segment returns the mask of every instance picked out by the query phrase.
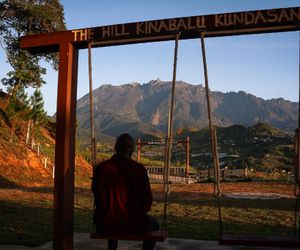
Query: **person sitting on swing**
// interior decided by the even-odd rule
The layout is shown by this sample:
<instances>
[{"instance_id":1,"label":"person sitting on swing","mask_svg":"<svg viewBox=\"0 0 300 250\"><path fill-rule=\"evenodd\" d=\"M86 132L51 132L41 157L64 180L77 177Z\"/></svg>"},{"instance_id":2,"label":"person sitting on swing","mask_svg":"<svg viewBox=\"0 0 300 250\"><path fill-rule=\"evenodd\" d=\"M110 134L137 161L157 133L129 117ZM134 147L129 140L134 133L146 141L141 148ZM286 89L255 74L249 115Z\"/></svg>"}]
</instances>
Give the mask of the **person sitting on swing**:
<instances>
[{"instance_id":1,"label":"person sitting on swing","mask_svg":"<svg viewBox=\"0 0 300 250\"><path fill-rule=\"evenodd\" d=\"M158 221L146 213L150 211L153 199L147 172L143 165L131 159L135 146L134 140L130 134L121 134L116 140L114 149L115 153L110 159L103 162L96 166L94 173L92 185L92 190L94 194L94 202L95 206L94 215L94 221L97 233L111 234L115 235L122 234L140 234L149 231L154 231L159 229ZM144 240L143 245L143 250L152 250L155 245L155 241L151 240ZM118 240L108 240L108 250L117 250Z\"/></svg>"}]
</instances>

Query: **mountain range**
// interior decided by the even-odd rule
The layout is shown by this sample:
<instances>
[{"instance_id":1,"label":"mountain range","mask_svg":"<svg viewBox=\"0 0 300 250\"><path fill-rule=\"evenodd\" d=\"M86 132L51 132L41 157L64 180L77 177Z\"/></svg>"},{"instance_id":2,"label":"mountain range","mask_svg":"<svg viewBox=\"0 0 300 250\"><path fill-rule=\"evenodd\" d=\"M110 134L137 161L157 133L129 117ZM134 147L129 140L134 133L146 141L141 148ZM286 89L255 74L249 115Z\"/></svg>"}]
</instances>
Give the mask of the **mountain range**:
<instances>
[{"instance_id":1,"label":"mountain range","mask_svg":"<svg viewBox=\"0 0 300 250\"><path fill-rule=\"evenodd\" d=\"M170 104L171 92L171 82L157 79L144 84L136 83L130 83L117 86L105 84L101 86L93 91L94 105L95 129L97 134L102 134L110 136L116 136L121 133L128 132L135 136L142 134L149 134L157 136L164 135L167 129L168 117L168 112ZM297 127L298 111L298 103L289 101L281 98L266 100L247 93L243 91L222 93L217 91L212 91L210 97L213 123L218 126L225 127L237 124L248 126L261 122L268 123L275 127L288 131L292 131ZM179 80L176 84L176 89L174 113L174 130L179 129L198 130L208 126L208 119L205 89L203 85L193 85ZM77 101L77 116L79 132L83 133L88 132L90 124L89 101L88 93Z\"/></svg>"}]
</instances>

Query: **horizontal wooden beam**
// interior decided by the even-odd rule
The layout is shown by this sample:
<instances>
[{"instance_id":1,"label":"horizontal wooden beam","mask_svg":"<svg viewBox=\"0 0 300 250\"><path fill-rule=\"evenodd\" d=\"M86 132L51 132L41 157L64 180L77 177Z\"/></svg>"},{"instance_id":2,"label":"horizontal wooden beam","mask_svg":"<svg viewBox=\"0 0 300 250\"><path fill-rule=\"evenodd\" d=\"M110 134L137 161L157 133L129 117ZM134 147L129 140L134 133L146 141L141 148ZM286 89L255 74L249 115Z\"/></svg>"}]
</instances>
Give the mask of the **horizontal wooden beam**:
<instances>
[{"instance_id":1,"label":"horizontal wooden beam","mask_svg":"<svg viewBox=\"0 0 300 250\"><path fill-rule=\"evenodd\" d=\"M199 38L201 30L205 32L205 37L212 37L262 33L292 31L300 30L300 7L292 7L290 8L272 9L241 12L216 14L210 15L165 19L104 26L72 30L22 37L21 40L21 47L25 49L30 49L36 52L54 52L59 50L58 45L62 42L68 42L73 43L78 49L87 48L88 43L92 43L94 47L98 47L149 42L175 40L175 33L180 32L180 39L186 39Z\"/></svg>"},{"instance_id":2,"label":"horizontal wooden beam","mask_svg":"<svg viewBox=\"0 0 300 250\"><path fill-rule=\"evenodd\" d=\"M26 49L28 49L33 51L42 53L53 52L58 52L59 50L59 45L65 42L67 43L73 40L72 32L68 31L62 31L60 32L53 32L49 33L37 34L23 37L22 36L20 40L21 48Z\"/></svg>"}]
</instances>

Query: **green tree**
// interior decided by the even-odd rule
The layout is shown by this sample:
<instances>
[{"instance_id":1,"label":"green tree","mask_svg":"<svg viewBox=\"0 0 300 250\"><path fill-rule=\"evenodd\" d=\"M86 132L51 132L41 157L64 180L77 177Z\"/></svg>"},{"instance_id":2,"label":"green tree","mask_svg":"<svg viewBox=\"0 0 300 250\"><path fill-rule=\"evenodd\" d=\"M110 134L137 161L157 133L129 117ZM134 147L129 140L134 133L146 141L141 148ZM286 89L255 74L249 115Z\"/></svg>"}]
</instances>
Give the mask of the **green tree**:
<instances>
[{"instance_id":1,"label":"green tree","mask_svg":"<svg viewBox=\"0 0 300 250\"><path fill-rule=\"evenodd\" d=\"M44 109L44 103L42 94L40 90L41 89L36 89L30 99L31 115L31 117L34 123L37 124L42 124L46 121L47 117L47 114L45 110Z\"/></svg>"},{"instance_id":2,"label":"green tree","mask_svg":"<svg viewBox=\"0 0 300 250\"><path fill-rule=\"evenodd\" d=\"M9 141L12 142L14 137L14 134L16 129L22 122L28 118L29 110L29 102L27 93L25 91L24 87L23 87L19 89L19 90L16 94L16 98L12 98L11 100L5 108L6 119L8 122L11 128L11 132Z\"/></svg>"},{"instance_id":3,"label":"green tree","mask_svg":"<svg viewBox=\"0 0 300 250\"><path fill-rule=\"evenodd\" d=\"M4 0L0 2L0 44L6 55L8 64L12 67L12 70L8 72L6 77L1 80L3 85L6 86L11 96L7 110L11 111L7 115L15 119L18 114L18 110L15 106L18 102L17 98L29 87L40 88L45 82L42 76L46 73L46 69L39 64L43 60L50 63L57 70L58 56L56 53L40 55L33 55L24 50L20 50L19 41L22 36L48 32L61 31L66 29L64 18L64 10L59 0ZM16 125L12 125L12 129L16 127Z\"/></svg>"},{"instance_id":4,"label":"green tree","mask_svg":"<svg viewBox=\"0 0 300 250\"><path fill-rule=\"evenodd\" d=\"M44 109L44 103L42 94L40 90L40 89L37 88L34 92L30 99L30 109L31 107L30 115L32 122L32 141L34 141L35 134L36 128L43 124L47 121L47 114Z\"/></svg>"}]
</instances>

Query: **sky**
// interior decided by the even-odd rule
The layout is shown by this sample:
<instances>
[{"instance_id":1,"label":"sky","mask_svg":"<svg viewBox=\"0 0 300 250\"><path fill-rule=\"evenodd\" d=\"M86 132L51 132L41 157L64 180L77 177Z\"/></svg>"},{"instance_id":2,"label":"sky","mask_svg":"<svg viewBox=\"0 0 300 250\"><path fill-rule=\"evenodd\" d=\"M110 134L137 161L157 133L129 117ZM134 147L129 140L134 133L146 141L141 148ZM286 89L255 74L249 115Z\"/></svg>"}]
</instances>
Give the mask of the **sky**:
<instances>
[{"instance_id":1,"label":"sky","mask_svg":"<svg viewBox=\"0 0 300 250\"><path fill-rule=\"evenodd\" d=\"M277 98L281 97L285 99L298 102L299 92L299 32L283 32L268 34L250 35L216 38L207 38L205 41L208 71L209 85L211 90L225 92L241 90L265 99ZM64 7L67 29L74 29L133 22L179 17L183 17L241 11L278 8L300 6L300 0L147 0L89 0L85 1L77 0L61 0ZM170 41L100 48L96 48L92 50L93 70L93 84L95 89L104 84L119 85L134 82L143 84L155 79L166 80L172 80L174 41ZM193 39L179 42L178 54L177 79L193 84L204 84L203 69L200 39ZM44 78L47 83L42 88L47 114L52 115L56 112L57 74L48 64L43 64L47 69L47 73ZM87 50L81 50L79 56L78 86L77 99L87 94L89 90L87 55ZM4 52L0 49L0 78L4 77L11 68L6 61ZM5 89L1 84L0 88Z\"/></svg>"}]
</instances>

